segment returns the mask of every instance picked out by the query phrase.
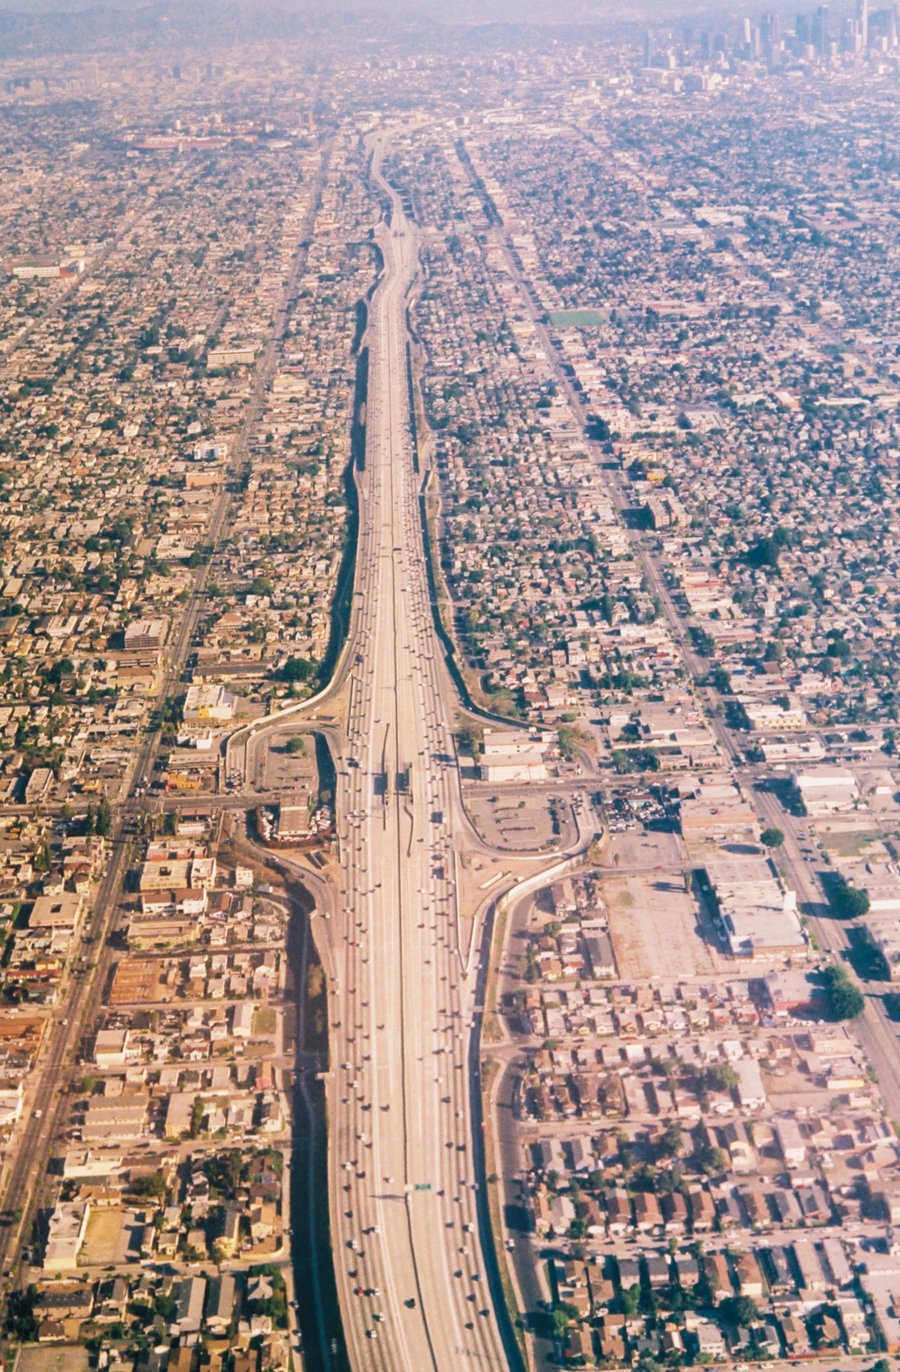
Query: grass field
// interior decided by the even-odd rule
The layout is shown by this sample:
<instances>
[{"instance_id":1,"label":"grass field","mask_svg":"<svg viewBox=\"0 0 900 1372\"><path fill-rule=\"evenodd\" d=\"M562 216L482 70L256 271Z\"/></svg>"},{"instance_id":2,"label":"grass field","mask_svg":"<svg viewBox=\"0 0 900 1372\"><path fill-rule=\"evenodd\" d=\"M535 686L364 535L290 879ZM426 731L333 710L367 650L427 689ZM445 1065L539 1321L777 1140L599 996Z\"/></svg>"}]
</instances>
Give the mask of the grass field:
<instances>
[{"instance_id":1,"label":"grass field","mask_svg":"<svg viewBox=\"0 0 900 1372\"><path fill-rule=\"evenodd\" d=\"M274 1008L265 1008L256 1010L254 1015L253 1028L254 1035L265 1036L275 1035L277 1016Z\"/></svg>"},{"instance_id":2,"label":"grass field","mask_svg":"<svg viewBox=\"0 0 900 1372\"><path fill-rule=\"evenodd\" d=\"M552 325L558 328L585 328L596 327L606 322L606 313L595 309L577 309L552 311L548 314Z\"/></svg>"},{"instance_id":3,"label":"grass field","mask_svg":"<svg viewBox=\"0 0 900 1372\"><path fill-rule=\"evenodd\" d=\"M881 834L877 831L861 830L823 831L819 836L827 851L837 857L854 857L863 855L867 850L880 849L879 855L888 856L881 842Z\"/></svg>"}]
</instances>

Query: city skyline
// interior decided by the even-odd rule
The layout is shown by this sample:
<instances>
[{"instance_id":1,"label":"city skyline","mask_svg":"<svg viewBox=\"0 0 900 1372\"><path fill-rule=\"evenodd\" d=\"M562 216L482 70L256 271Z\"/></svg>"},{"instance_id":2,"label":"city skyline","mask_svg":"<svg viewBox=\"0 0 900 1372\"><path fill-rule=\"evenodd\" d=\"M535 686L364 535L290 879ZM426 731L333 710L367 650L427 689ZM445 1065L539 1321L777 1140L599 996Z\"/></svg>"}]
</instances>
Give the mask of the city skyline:
<instances>
[{"instance_id":1,"label":"city skyline","mask_svg":"<svg viewBox=\"0 0 900 1372\"><path fill-rule=\"evenodd\" d=\"M489 10L366 6L364 18L301 5L282 24L258 7L0 15L10 41L0 69L0 644L0 1360L22 1372L435 1372L763 1365L888 1372L900 1354L900 1142L900 697L898 162L895 147L900 36L896 5L854 5L584 12L544 23L542 7Z\"/></svg>"}]
</instances>

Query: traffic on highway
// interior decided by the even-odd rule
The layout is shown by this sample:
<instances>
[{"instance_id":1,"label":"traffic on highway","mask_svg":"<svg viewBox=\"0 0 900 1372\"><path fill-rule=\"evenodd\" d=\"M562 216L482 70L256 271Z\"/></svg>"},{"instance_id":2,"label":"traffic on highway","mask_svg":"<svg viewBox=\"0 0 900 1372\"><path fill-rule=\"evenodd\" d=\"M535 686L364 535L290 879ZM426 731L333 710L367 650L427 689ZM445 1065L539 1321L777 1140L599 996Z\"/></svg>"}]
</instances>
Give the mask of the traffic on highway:
<instances>
[{"instance_id":1,"label":"traffic on highway","mask_svg":"<svg viewBox=\"0 0 900 1372\"><path fill-rule=\"evenodd\" d=\"M347 1346L353 1366L416 1371L470 1365L499 1369L507 1364L483 1269L477 1229L477 1182L473 1175L468 1058L474 991L457 939L455 868L450 826L457 809L449 693L440 672L430 608L413 461L407 398L405 297L416 268L416 237L396 194L380 175L381 141L373 139L373 178L391 203L390 228L379 226L385 273L372 303L366 465L358 476L361 513L356 585L359 610L353 647L346 756L338 764L337 808L341 871L339 907L329 929L335 954L331 976L331 1207Z\"/></svg>"}]
</instances>

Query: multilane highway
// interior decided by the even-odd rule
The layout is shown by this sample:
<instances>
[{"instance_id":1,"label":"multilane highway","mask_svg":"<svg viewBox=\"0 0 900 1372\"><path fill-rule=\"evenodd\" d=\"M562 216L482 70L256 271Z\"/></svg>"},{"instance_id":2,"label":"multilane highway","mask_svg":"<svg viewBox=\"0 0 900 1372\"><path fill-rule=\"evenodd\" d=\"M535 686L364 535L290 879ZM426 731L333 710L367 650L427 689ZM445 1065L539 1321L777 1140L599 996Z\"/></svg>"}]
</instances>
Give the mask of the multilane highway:
<instances>
[{"instance_id":1,"label":"multilane highway","mask_svg":"<svg viewBox=\"0 0 900 1372\"><path fill-rule=\"evenodd\" d=\"M329 932L330 1046L330 1203L337 1278L348 1352L353 1367L396 1372L449 1372L464 1367L503 1369L508 1365L479 1250L470 1130L468 1049L475 983L467 978L457 938L455 858L451 826L459 812L449 702L431 616L413 463L407 388L405 298L416 269L416 232L380 171L381 144L372 142L374 179L392 208L378 232L385 271L372 303L366 461L359 478L361 512L346 753L338 768L337 805L340 852L340 890Z\"/></svg>"}]
</instances>

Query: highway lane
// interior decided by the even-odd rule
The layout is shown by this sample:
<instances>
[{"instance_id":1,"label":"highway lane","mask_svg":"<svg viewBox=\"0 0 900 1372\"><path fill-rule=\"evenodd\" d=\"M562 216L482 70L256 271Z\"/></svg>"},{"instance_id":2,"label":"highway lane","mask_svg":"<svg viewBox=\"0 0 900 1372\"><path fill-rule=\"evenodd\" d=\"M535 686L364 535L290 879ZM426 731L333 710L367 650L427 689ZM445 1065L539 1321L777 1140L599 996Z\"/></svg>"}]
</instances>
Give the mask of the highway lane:
<instances>
[{"instance_id":1,"label":"highway lane","mask_svg":"<svg viewBox=\"0 0 900 1372\"><path fill-rule=\"evenodd\" d=\"M430 611L407 409L405 292L416 271L416 240L396 195L379 176L380 143L375 139L373 174L392 204L391 220L378 229L386 270L372 303L366 468L359 476L362 515L356 586L362 592L354 634L346 756L339 768L337 804L341 863L340 895L329 931L333 948L331 978L330 1191L338 1283L349 1355L354 1367L416 1372L463 1367L504 1368L507 1363L478 1248L466 1063L474 983L465 981L457 940L451 823L456 785L449 708Z\"/></svg>"}]
</instances>

